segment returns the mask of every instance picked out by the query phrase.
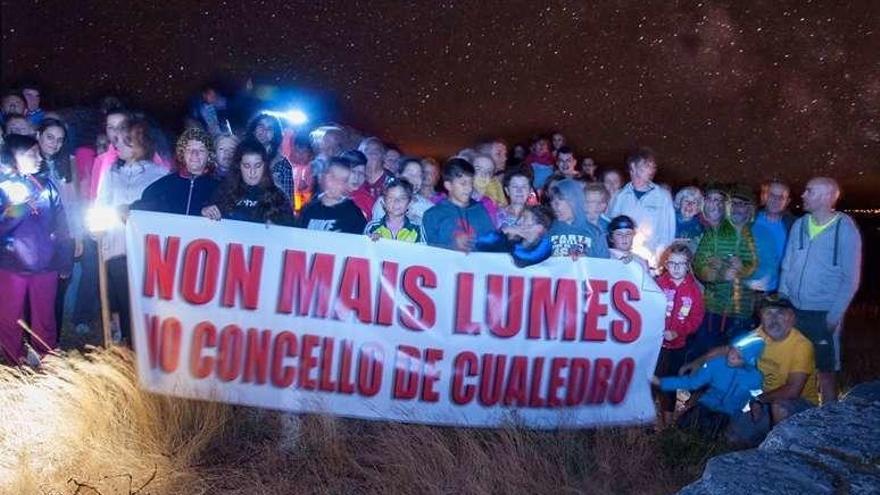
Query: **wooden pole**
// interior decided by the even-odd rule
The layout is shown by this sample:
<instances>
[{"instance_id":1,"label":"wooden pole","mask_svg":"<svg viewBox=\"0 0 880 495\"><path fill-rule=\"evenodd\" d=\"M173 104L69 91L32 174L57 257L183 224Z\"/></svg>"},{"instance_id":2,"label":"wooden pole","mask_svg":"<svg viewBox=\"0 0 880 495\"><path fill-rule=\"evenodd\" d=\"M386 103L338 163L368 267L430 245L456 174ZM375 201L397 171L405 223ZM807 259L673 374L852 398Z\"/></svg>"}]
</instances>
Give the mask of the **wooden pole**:
<instances>
[{"instance_id":1,"label":"wooden pole","mask_svg":"<svg viewBox=\"0 0 880 495\"><path fill-rule=\"evenodd\" d=\"M61 356L56 352L38 335L34 332L24 320L18 318L17 324L31 336L35 339L37 343L43 347L46 351L46 353L55 356Z\"/></svg>"},{"instance_id":2,"label":"wooden pole","mask_svg":"<svg viewBox=\"0 0 880 495\"><path fill-rule=\"evenodd\" d=\"M102 241L102 235L97 233L98 257L99 285L100 302L103 337L103 344L105 348L109 348L112 344L111 325L111 316L109 304L108 287L108 279L106 263L103 253L101 241Z\"/></svg>"}]
</instances>

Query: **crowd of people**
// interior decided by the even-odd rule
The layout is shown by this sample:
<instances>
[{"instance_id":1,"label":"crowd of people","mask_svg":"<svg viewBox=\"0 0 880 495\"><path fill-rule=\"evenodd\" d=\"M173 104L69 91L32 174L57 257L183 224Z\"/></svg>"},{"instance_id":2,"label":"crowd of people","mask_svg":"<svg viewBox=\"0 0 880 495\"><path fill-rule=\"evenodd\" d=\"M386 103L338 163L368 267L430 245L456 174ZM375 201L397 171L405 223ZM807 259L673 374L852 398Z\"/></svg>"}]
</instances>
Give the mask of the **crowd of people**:
<instances>
[{"instance_id":1,"label":"crowd of people","mask_svg":"<svg viewBox=\"0 0 880 495\"><path fill-rule=\"evenodd\" d=\"M781 419L810 406L835 401L842 322L860 282L861 238L853 219L834 208L842 191L835 180L823 176L810 179L802 195L804 215L797 219L790 211L791 188L783 180L770 180L757 191L744 184L687 185L676 191L655 181L659 160L650 149L640 148L626 156L625 170L600 169L590 157L579 157L559 131L510 148L503 139L489 139L462 150L442 163L428 157L410 156L378 137L361 137L351 128L329 124L306 130L287 125L270 113L257 113L239 133L223 112L223 98L211 87L201 92L172 150L151 120L108 97L101 104L103 127L92 136L56 112L42 110L39 86L29 85L4 92L0 103L4 139L0 161L0 288L0 344L4 361L17 366L56 349L62 320L73 333L91 333L98 315L98 259L106 260L108 292L120 343L131 342L124 221L133 209L346 233L459 250L508 253L517 266L535 265L550 257L603 258L637 264L655 279L667 298L665 331L654 382L662 425L693 425L706 434L752 441ZM96 238L86 226L86 211L109 210L121 221ZM693 390L682 414L682 390Z\"/></svg>"}]
</instances>

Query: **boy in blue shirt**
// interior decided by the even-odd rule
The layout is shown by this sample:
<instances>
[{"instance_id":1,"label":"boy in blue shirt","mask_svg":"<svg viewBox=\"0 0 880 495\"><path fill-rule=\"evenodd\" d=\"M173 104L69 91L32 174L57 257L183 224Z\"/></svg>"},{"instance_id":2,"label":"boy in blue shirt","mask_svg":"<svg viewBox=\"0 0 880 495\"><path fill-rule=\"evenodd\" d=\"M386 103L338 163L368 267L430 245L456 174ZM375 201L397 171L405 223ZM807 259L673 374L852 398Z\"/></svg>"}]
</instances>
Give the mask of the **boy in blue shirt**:
<instances>
[{"instance_id":1,"label":"boy in blue shirt","mask_svg":"<svg viewBox=\"0 0 880 495\"><path fill-rule=\"evenodd\" d=\"M726 356L718 356L711 359L691 375L658 378L653 376L652 383L663 391L687 390L691 391L706 387L706 391L700 398L697 405L686 412L678 421L679 426L688 427L695 427L704 435L715 437L725 428L732 418L743 413L751 400L762 393L763 375L757 368L757 362L763 351L765 344L761 338L751 333L732 343Z\"/></svg>"},{"instance_id":2,"label":"boy in blue shirt","mask_svg":"<svg viewBox=\"0 0 880 495\"><path fill-rule=\"evenodd\" d=\"M495 227L485 207L479 202L472 198L475 170L468 161L461 158L452 158L444 165L442 174L445 187L448 193L447 198L427 210L423 217L423 227L425 231L427 243L434 246L468 252L474 250L477 238L495 232Z\"/></svg>"}]
</instances>

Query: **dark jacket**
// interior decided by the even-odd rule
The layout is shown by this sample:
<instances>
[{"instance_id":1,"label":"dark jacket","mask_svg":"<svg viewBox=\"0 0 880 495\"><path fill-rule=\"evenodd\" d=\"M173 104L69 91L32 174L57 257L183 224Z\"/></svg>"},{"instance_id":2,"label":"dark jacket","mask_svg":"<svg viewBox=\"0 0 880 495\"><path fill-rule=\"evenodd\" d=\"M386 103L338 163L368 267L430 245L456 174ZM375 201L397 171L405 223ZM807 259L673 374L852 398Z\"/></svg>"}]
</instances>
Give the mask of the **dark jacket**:
<instances>
[{"instance_id":1,"label":"dark jacket","mask_svg":"<svg viewBox=\"0 0 880 495\"><path fill-rule=\"evenodd\" d=\"M203 207L209 204L214 193L220 182L212 174L205 174L195 177L183 172L169 174L154 182L144 190L141 199L131 205L131 209L195 216L199 216Z\"/></svg>"},{"instance_id":2,"label":"dark jacket","mask_svg":"<svg viewBox=\"0 0 880 495\"><path fill-rule=\"evenodd\" d=\"M270 218L265 219L265 205L262 204L265 194L265 189L259 186L248 186L245 191L245 195L237 201L233 209L229 212L223 214L223 218L248 222L261 223L269 222L276 225L295 226L295 221L290 204L287 201L284 207Z\"/></svg>"},{"instance_id":3,"label":"dark jacket","mask_svg":"<svg viewBox=\"0 0 880 495\"><path fill-rule=\"evenodd\" d=\"M476 238L475 247L476 251L485 252L505 252L510 253L515 265L521 268L537 264L542 262L551 256L552 252L552 246L548 235L544 234L534 243L528 246L524 244L524 241L511 241L502 231L494 231Z\"/></svg>"},{"instance_id":4,"label":"dark jacket","mask_svg":"<svg viewBox=\"0 0 880 495\"><path fill-rule=\"evenodd\" d=\"M428 209L423 216L423 225L426 235L426 240L429 245L451 249L455 249L455 236L464 235L469 236L474 240L495 230L494 224L483 204L472 199L466 207L462 208L453 204L449 199L445 199L436 205Z\"/></svg>"},{"instance_id":5,"label":"dark jacket","mask_svg":"<svg viewBox=\"0 0 880 495\"><path fill-rule=\"evenodd\" d=\"M66 274L70 272L73 262L73 243L69 234L64 211L58 191L51 181L41 176L24 176L8 171L0 171L0 244L0 269L16 272L30 273L56 271Z\"/></svg>"}]
</instances>

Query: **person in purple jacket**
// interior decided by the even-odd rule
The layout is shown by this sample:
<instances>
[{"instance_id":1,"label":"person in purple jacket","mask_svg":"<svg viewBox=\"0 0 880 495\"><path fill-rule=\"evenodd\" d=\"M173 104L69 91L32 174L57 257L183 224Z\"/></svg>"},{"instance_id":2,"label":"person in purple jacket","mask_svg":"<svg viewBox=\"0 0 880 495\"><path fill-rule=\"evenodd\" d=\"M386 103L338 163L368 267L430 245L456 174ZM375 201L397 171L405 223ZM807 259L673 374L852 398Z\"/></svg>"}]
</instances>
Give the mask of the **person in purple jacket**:
<instances>
[{"instance_id":1,"label":"person in purple jacket","mask_svg":"<svg viewBox=\"0 0 880 495\"><path fill-rule=\"evenodd\" d=\"M27 136L9 135L0 154L0 244L0 286L3 292L0 300L0 353L9 364L21 364L25 355L22 329L17 322L25 317L25 302L29 302L30 326L33 332L32 347L42 356L57 346L58 333L54 307L59 274L69 274L73 263L73 243L69 234L59 193L51 181L39 174L39 146L37 140Z\"/></svg>"}]
</instances>

